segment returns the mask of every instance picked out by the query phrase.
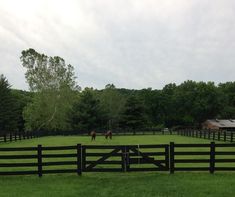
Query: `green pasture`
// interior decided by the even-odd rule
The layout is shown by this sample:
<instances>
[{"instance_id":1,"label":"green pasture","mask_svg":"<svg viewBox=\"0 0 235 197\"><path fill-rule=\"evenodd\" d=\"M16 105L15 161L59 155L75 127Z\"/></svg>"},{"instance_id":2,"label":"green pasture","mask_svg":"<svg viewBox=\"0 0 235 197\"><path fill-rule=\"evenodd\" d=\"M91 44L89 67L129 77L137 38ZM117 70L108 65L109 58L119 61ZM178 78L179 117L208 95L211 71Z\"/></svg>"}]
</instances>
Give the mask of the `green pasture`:
<instances>
[{"instance_id":1,"label":"green pasture","mask_svg":"<svg viewBox=\"0 0 235 197\"><path fill-rule=\"evenodd\" d=\"M75 174L65 174L45 175L41 178L38 178L37 175L23 176L1 176L0 181L1 189L0 196L52 196L99 196L103 197L110 196L131 196L149 197L155 196L159 197L176 196L216 196L220 197L235 196L235 172L217 172L212 175L207 172L176 172L173 175L168 172L151 172L105 173L100 173L88 172L79 177ZM1 143L0 147L31 147L40 144L43 146L64 146L75 145L80 143L84 145L127 145L150 144L169 144L169 142L182 143L210 143L210 141L203 139L172 135L145 135L141 136L114 136L112 140L107 140L102 136L98 136L96 140L92 142L89 136L51 136L18 141L9 143ZM36 151L27 151L22 152L0 152L1 155L18 154L36 154ZM76 168L76 166L49 166L42 169L67 169ZM8 160L0 160L1 163L18 162L37 162L32 159L22 160ZM7 170L35 170L35 167L23 167L18 168L10 168L6 169L0 168L0 171ZM68 158L58 158L54 159L44 159L44 161L59 161L66 160L70 161L76 159ZM47 151L47 153L75 153L75 150L68 150L66 151ZM181 164L181 166L208 166L208 164ZM183 158L208 158L208 156L180 156ZM198 151L207 151L209 148L192 148L189 150ZM179 147L176 151L190 151ZM226 148L226 151L235 151L234 148ZM235 166L232 164L219 164L225 166ZM222 151L225 148L218 148ZM232 156L222 156L225 158ZM102 150L107 152L110 150ZM110 158L111 160L117 158ZM162 159L158 156L157 158Z\"/></svg>"},{"instance_id":2,"label":"green pasture","mask_svg":"<svg viewBox=\"0 0 235 197\"><path fill-rule=\"evenodd\" d=\"M126 136L113 136L113 140L107 140L102 136L97 136L95 141L91 141L91 138L88 136L51 136L45 137L35 138L28 140L24 140L13 142L4 143L0 144L0 147L25 147L38 146L36 145L40 144L43 146L64 146L75 145L80 143L83 145L127 145L150 144L169 144L170 142L181 143L210 143L210 141L206 139L188 137L175 135L128 135Z\"/></svg>"},{"instance_id":3,"label":"green pasture","mask_svg":"<svg viewBox=\"0 0 235 197\"><path fill-rule=\"evenodd\" d=\"M102 136L97 136L96 141L91 141L91 138L88 136L53 136L37 138L27 140L23 140L14 142L4 143L0 144L0 147L36 147L39 143L43 146L69 146L78 144L87 145L123 145L156 144L169 144L171 141L177 144L186 143L210 143L210 141L206 139L187 137L175 135L137 135L135 136L131 135L129 136L114 136L112 140L107 140ZM36 151L13 151L11 152L0 152L1 155L22 154L28 155L37 154ZM192 155L187 156L175 156L175 159L209 159L209 155L202 156ZM18 162L37 162L37 159L6 159L0 161L3 163ZM76 161L76 158L44 158L42 162L59 161ZM199 167L206 167L210 164L206 163L202 163L194 164L188 163L186 164L175 164L176 167L188 167L192 166ZM175 148L176 151L209 151L209 147L207 148ZM50 154L54 153L58 154L67 153L76 153L76 149L72 150L48 151L43 151L43 153ZM75 164L74 166L49 166L42 168L46 170L49 169L71 169L76 168ZM20 170L35 170L37 167L19 167L15 168L4 168L5 171ZM139 151L158 152L162 152L165 150L162 148L158 148L156 149L144 149ZM228 166L235 167L235 164L228 163L217 163L216 166ZM234 151L234 148L217 148L218 151ZM109 148L108 150L104 149L102 150L88 150L87 152L91 151L94 152L110 152ZM217 156L217 158L235 158L235 157L230 155L228 156ZM121 157L111 157L107 160L121 160ZM142 164L141 167L154 167L150 164ZM164 159L164 156L155 156L156 159ZM99 158L94 157L88 158L88 160L95 160ZM100 165L96 167L104 167L108 165ZM140 167L139 165L133 165L133 167ZM222 142L215 142L218 143L224 143Z\"/></svg>"}]
</instances>

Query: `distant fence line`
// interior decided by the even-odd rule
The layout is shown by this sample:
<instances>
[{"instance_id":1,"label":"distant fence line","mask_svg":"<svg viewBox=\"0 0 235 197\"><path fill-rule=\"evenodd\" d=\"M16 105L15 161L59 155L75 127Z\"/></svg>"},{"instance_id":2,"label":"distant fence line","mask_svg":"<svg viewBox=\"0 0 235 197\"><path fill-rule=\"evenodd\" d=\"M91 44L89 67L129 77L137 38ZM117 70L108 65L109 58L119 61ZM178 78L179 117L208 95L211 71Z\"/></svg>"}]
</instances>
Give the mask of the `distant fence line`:
<instances>
[{"instance_id":1,"label":"distant fence line","mask_svg":"<svg viewBox=\"0 0 235 197\"><path fill-rule=\"evenodd\" d=\"M172 141L170 144L150 145L84 145L78 144L74 146L68 146L46 147L39 145L35 147L5 148L0 148L0 175L24 175L37 174L40 178L43 174L60 173L76 173L81 176L83 172L110 172L151 171L167 171L172 174L176 171L206 171L213 173L216 171L235 171L235 150L234 152L235 145L234 143L224 144L216 144L212 142L208 144L176 144ZM24 170L14 170L11 168L22 168L20 167L27 168ZM30 162L22 162L22 160L28 160L31 159ZM201 167L197 164L205 164ZM44 160L50 158L49 162ZM217 164L224 164L224 165L217 166ZM198 156L203 156L199 160ZM67 168L63 168L62 166L67 166ZM192 158L192 156L196 156L196 158ZM225 158L220 156L227 156ZM186 164L192 164L189 166ZM51 167L48 169L44 168Z\"/></svg>"},{"instance_id":2,"label":"distant fence line","mask_svg":"<svg viewBox=\"0 0 235 197\"><path fill-rule=\"evenodd\" d=\"M215 141L215 140L219 141L230 142L235 142L235 132L231 131L213 130L179 130L175 132L178 135L192 137L201 138Z\"/></svg>"},{"instance_id":3,"label":"distant fence line","mask_svg":"<svg viewBox=\"0 0 235 197\"><path fill-rule=\"evenodd\" d=\"M113 135L118 135L122 136L122 135L126 136L131 135L172 135L172 134L184 136L200 138L217 141L235 142L235 131L215 130L198 130L193 129L175 130L166 130L162 129L164 130L144 130L140 131L128 130L113 130ZM34 131L30 132L11 132L4 134L0 135L0 143L3 142L8 142L26 139L29 139L37 137L47 136L62 135L66 136L71 135L76 135L85 136L89 135L89 132L67 131L53 131L49 132L41 131ZM97 135L105 135L105 131L99 131L98 130Z\"/></svg>"},{"instance_id":4,"label":"distant fence line","mask_svg":"<svg viewBox=\"0 0 235 197\"><path fill-rule=\"evenodd\" d=\"M0 142L10 142L19 140L30 139L35 138L36 136L35 132L11 132L4 134L0 135Z\"/></svg>"}]
</instances>

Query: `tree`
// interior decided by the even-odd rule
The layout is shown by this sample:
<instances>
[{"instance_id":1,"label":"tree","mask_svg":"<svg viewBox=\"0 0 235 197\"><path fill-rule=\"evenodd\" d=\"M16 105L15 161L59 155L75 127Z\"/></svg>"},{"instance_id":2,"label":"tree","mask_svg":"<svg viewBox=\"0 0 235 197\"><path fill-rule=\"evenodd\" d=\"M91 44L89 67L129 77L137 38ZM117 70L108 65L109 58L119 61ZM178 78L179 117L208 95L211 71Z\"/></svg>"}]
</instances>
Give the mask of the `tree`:
<instances>
[{"instance_id":1,"label":"tree","mask_svg":"<svg viewBox=\"0 0 235 197\"><path fill-rule=\"evenodd\" d=\"M57 56L53 57L49 57L43 54L38 53L33 49L29 49L22 52L21 60L23 65L27 70L25 75L31 91L35 92L34 97L31 103L25 108L24 113L24 118L26 122L26 130L61 130L68 129L68 118L67 116L68 112L71 108L74 98L75 92L80 88L76 85L74 69L71 65L66 65L64 59Z\"/></svg>"},{"instance_id":2,"label":"tree","mask_svg":"<svg viewBox=\"0 0 235 197\"><path fill-rule=\"evenodd\" d=\"M23 111L24 109L27 105L28 104L32 102L32 93L30 92L25 91L21 90L13 89L11 91L14 98L15 108L16 109L14 115L14 116L17 121L17 127L20 132L25 130L25 122L23 118Z\"/></svg>"},{"instance_id":3,"label":"tree","mask_svg":"<svg viewBox=\"0 0 235 197\"><path fill-rule=\"evenodd\" d=\"M75 130L90 132L92 129L96 129L102 127L102 122L104 113L102 113L99 100L95 98L94 93L92 89L86 88L79 96L77 100L73 105L70 115L71 124L74 131Z\"/></svg>"},{"instance_id":4,"label":"tree","mask_svg":"<svg viewBox=\"0 0 235 197\"><path fill-rule=\"evenodd\" d=\"M3 75L0 75L0 133L8 132L9 131L13 131L17 130L17 121L14 115L15 113L15 102L11 92L10 85L7 80Z\"/></svg>"},{"instance_id":5,"label":"tree","mask_svg":"<svg viewBox=\"0 0 235 197\"><path fill-rule=\"evenodd\" d=\"M113 129L118 127L121 118L121 114L124 108L125 102L126 102L126 98L122 95L121 95L113 84L109 84L105 86L105 89L99 92L97 97L99 98L101 106L103 110L107 115L108 121L108 129Z\"/></svg>"},{"instance_id":6,"label":"tree","mask_svg":"<svg viewBox=\"0 0 235 197\"><path fill-rule=\"evenodd\" d=\"M142 128L145 124L146 123L146 119L144 111L144 107L140 100L136 97L134 96L130 96L127 100L125 106L124 111L122 115L122 125L125 129L126 128L134 130Z\"/></svg>"},{"instance_id":7,"label":"tree","mask_svg":"<svg viewBox=\"0 0 235 197\"><path fill-rule=\"evenodd\" d=\"M161 113L159 113L161 109L159 108L160 102L160 91L158 90L153 90L150 88L146 88L148 89L144 89L137 91L137 95L143 102L144 107L147 120L146 122L148 125L149 126L154 126L158 125L162 123L162 118L159 114Z\"/></svg>"},{"instance_id":8,"label":"tree","mask_svg":"<svg viewBox=\"0 0 235 197\"><path fill-rule=\"evenodd\" d=\"M220 117L223 118L231 119L235 119L235 82L226 82L228 83L223 83L219 84L219 90L222 96L220 97L222 98L220 102L223 103L223 107L221 111L220 112Z\"/></svg>"}]
</instances>

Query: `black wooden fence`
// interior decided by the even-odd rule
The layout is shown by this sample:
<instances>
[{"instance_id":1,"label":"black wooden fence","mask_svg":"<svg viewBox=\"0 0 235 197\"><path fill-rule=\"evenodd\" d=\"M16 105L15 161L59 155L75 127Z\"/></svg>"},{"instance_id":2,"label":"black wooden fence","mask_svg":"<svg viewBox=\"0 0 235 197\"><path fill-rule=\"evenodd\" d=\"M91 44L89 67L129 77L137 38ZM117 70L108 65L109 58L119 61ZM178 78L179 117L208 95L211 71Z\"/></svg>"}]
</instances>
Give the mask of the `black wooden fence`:
<instances>
[{"instance_id":1,"label":"black wooden fence","mask_svg":"<svg viewBox=\"0 0 235 197\"><path fill-rule=\"evenodd\" d=\"M36 147L4 148L0 148L0 175L22 175L37 174L40 178L43 174L58 173L76 173L80 175L84 172L119 172L142 171L168 171L173 174L176 171L208 171L213 174L216 171L235 171L235 144L216 144L212 142L209 144L174 144L172 141L170 144L154 145L120 145L116 146L112 145L84 145L78 144L74 146L45 147L40 145Z\"/></svg>"},{"instance_id":2,"label":"black wooden fence","mask_svg":"<svg viewBox=\"0 0 235 197\"><path fill-rule=\"evenodd\" d=\"M37 136L32 132L11 132L9 133L0 135L0 142L10 142L19 140L30 139L34 138Z\"/></svg>"},{"instance_id":3,"label":"black wooden fence","mask_svg":"<svg viewBox=\"0 0 235 197\"><path fill-rule=\"evenodd\" d=\"M232 131L213 130L212 130L179 130L175 132L173 132L179 135L193 137L206 139L213 140L228 142L235 142L235 130L234 132Z\"/></svg>"}]
</instances>

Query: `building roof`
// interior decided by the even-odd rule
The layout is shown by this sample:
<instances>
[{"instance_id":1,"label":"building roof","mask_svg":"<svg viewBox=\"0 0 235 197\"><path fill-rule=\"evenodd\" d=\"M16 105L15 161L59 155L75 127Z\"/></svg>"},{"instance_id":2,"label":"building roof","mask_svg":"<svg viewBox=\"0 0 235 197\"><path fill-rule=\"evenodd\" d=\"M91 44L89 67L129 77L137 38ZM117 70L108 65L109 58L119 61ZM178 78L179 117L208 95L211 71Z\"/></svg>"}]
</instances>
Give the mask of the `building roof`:
<instances>
[{"instance_id":1,"label":"building roof","mask_svg":"<svg viewBox=\"0 0 235 197\"><path fill-rule=\"evenodd\" d=\"M222 128L235 128L235 119L215 119L211 120L209 120L205 121L215 126Z\"/></svg>"}]
</instances>

